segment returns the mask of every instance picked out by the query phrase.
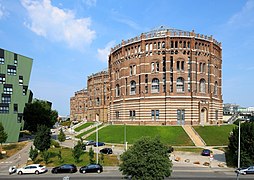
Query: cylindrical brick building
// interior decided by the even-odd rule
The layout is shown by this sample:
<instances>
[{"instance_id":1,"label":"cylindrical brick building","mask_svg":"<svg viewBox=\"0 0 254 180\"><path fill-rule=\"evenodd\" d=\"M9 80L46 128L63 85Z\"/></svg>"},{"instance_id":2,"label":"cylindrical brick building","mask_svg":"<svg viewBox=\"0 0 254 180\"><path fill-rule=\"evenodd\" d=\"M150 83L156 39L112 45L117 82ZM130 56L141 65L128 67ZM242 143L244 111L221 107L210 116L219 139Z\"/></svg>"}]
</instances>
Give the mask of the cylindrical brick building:
<instances>
[{"instance_id":1,"label":"cylindrical brick building","mask_svg":"<svg viewBox=\"0 0 254 180\"><path fill-rule=\"evenodd\" d=\"M222 122L222 81L221 77L222 63L222 52L221 43L217 42L212 36L197 34L194 31L190 32L162 27L125 41L111 49L108 62L110 90L108 117L108 122L119 124L137 124L178 125L189 124L191 125L218 124Z\"/></svg>"}]
</instances>

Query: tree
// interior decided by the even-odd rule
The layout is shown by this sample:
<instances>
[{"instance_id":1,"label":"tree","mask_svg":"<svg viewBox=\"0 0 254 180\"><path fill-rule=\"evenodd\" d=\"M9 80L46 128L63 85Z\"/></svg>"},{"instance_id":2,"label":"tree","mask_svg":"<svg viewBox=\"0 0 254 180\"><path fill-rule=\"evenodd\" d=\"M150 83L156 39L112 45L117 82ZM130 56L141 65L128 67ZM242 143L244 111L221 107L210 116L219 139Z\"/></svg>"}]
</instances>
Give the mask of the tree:
<instances>
[{"instance_id":1,"label":"tree","mask_svg":"<svg viewBox=\"0 0 254 180\"><path fill-rule=\"evenodd\" d=\"M5 143L8 137L7 133L4 131L4 128L1 122L0 123L0 141L1 145L0 150L0 155L2 152L2 143Z\"/></svg>"},{"instance_id":2,"label":"tree","mask_svg":"<svg viewBox=\"0 0 254 180\"><path fill-rule=\"evenodd\" d=\"M240 131L241 131L240 138L241 143L240 144L240 166L248 166L254 164L254 138L253 140L254 134L254 122L246 122L241 124L241 128ZM228 156L232 158L232 165L237 166L238 158L238 143L239 127L237 127L233 129L232 133L229 137L228 154Z\"/></svg>"},{"instance_id":3,"label":"tree","mask_svg":"<svg viewBox=\"0 0 254 180\"><path fill-rule=\"evenodd\" d=\"M32 147L32 145L29 152L29 156L32 160L33 162L35 160L38 155L38 150L35 148Z\"/></svg>"},{"instance_id":4,"label":"tree","mask_svg":"<svg viewBox=\"0 0 254 180\"><path fill-rule=\"evenodd\" d=\"M62 153L61 150L59 150L57 156L60 163L64 163L62 162L64 161L62 157Z\"/></svg>"},{"instance_id":5,"label":"tree","mask_svg":"<svg viewBox=\"0 0 254 180\"><path fill-rule=\"evenodd\" d=\"M132 177L134 179L163 179L171 175L172 162L169 159L167 151L167 147L163 145L158 137L154 138L148 137L142 137L142 138L138 140L134 143L132 147L131 147L120 156L121 162L119 170L123 172L121 173L124 175Z\"/></svg>"},{"instance_id":6,"label":"tree","mask_svg":"<svg viewBox=\"0 0 254 180\"><path fill-rule=\"evenodd\" d=\"M48 150L50 147L51 141L50 130L47 126L43 125L39 125L38 128L38 130L35 136L34 141L34 145L37 149L41 151Z\"/></svg>"},{"instance_id":7,"label":"tree","mask_svg":"<svg viewBox=\"0 0 254 180\"><path fill-rule=\"evenodd\" d=\"M36 133L38 125L45 125L50 128L57 122L58 113L54 110L51 110L51 105L49 102L41 100L36 99L35 101L31 103L27 103L24 109L24 115L25 127L23 127L31 132Z\"/></svg>"},{"instance_id":8,"label":"tree","mask_svg":"<svg viewBox=\"0 0 254 180\"><path fill-rule=\"evenodd\" d=\"M46 165L47 164L48 164L51 154L51 153L46 150L44 150L41 154L43 159Z\"/></svg>"},{"instance_id":9,"label":"tree","mask_svg":"<svg viewBox=\"0 0 254 180\"><path fill-rule=\"evenodd\" d=\"M75 145L72 151L72 154L74 159L77 164L79 161L80 156L83 154L82 146L82 142L80 141L78 141L77 145Z\"/></svg>"},{"instance_id":10,"label":"tree","mask_svg":"<svg viewBox=\"0 0 254 180\"><path fill-rule=\"evenodd\" d=\"M61 127L60 132L58 136L59 143L60 142L64 142L66 140L66 136L63 131Z\"/></svg>"},{"instance_id":11,"label":"tree","mask_svg":"<svg viewBox=\"0 0 254 180\"><path fill-rule=\"evenodd\" d=\"M93 151L92 147L90 147L89 152L89 160L90 164L94 164L95 163L94 156L94 149Z\"/></svg>"}]
</instances>

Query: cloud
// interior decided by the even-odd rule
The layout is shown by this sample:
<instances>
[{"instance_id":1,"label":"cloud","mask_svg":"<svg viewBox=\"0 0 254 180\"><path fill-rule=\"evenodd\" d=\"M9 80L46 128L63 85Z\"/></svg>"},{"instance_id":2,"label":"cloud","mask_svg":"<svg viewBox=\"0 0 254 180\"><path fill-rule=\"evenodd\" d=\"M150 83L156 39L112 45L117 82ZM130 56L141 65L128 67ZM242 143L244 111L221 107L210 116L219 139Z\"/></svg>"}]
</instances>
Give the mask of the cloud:
<instances>
[{"instance_id":1,"label":"cloud","mask_svg":"<svg viewBox=\"0 0 254 180\"><path fill-rule=\"evenodd\" d=\"M115 41L111 41L107 43L105 48L103 49L98 49L97 51L97 55L98 59L102 61L103 62L107 62L108 58L108 56L110 53L111 47L112 49L115 44Z\"/></svg>"},{"instance_id":2,"label":"cloud","mask_svg":"<svg viewBox=\"0 0 254 180\"><path fill-rule=\"evenodd\" d=\"M98 0L83 0L84 3L89 7L96 6L96 1Z\"/></svg>"},{"instance_id":3,"label":"cloud","mask_svg":"<svg viewBox=\"0 0 254 180\"><path fill-rule=\"evenodd\" d=\"M5 15L5 7L4 6L0 4L0 19L2 19Z\"/></svg>"},{"instance_id":4,"label":"cloud","mask_svg":"<svg viewBox=\"0 0 254 180\"><path fill-rule=\"evenodd\" d=\"M248 0L241 10L241 11L238 12L231 17L228 22L229 25L246 26L252 26L254 22L254 0Z\"/></svg>"},{"instance_id":5,"label":"cloud","mask_svg":"<svg viewBox=\"0 0 254 180\"><path fill-rule=\"evenodd\" d=\"M61 9L52 5L50 0L35 1L33 0L21 0L22 4L27 11L29 16L29 22L25 22L25 25L32 31L38 35L46 38L52 41L57 42L63 42L67 44L71 48L76 48L82 50L86 44L87 45L91 43L95 37L96 32L90 29L91 21L90 17L86 18L77 19L74 14L71 10Z\"/></svg>"},{"instance_id":6,"label":"cloud","mask_svg":"<svg viewBox=\"0 0 254 180\"><path fill-rule=\"evenodd\" d=\"M114 21L115 19L115 21L126 25L136 30L141 30L142 28L135 22L128 17L120 14L119 12L113 9L111 12L112 12L112 17Z\"/></svg>"}]
</instances>

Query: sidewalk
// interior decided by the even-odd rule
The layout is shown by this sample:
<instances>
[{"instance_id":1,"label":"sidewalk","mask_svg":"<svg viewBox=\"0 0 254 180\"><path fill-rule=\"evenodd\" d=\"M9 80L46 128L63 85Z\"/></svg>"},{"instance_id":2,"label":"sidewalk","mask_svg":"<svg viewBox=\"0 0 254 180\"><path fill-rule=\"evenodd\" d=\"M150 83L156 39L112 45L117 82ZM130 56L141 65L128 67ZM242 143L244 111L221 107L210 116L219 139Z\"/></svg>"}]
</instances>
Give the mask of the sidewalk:
<instances>
[{"instance_id":1,"label":"sidewalk","mask_svg":"<svg viewBox=\"0 0 254 180\"><path fill-rule=\"evenodd\" d=\"M8 170L10 166L14 166L19 167L26 165L27 161L29 157L29 153L31 145L32 145L32 141L28 141L27 145L24 148L19 151L14 155L10 157L5 160L0 162L0 174L8 174Z\"/></svg>"}]
</instances>

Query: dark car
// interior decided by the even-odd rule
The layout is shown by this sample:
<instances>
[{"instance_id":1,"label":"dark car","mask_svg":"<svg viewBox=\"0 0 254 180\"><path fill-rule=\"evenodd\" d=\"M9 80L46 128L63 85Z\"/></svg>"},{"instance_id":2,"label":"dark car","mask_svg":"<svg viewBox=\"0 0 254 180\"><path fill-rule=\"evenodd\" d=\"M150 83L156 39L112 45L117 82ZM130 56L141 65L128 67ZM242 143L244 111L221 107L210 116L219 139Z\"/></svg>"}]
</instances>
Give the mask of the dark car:
<instances>
[{"instance_id":1,"label":"dark car","mask_svg":"<svg viewBox=\"0 0 254 180\"><path fill-rule=\"evenodd\" d=\"M201 153L202 156L210 156L211 152L211 150L207 149L203 149Z\"/></svg>"},{"instance_id":2,"label":"dark car","mask_svg":"<svg viewBox=\"0 0 254 180\"><path fill-rule=\"evenodd\" d=\"M100 150L100 153L105 154L112 154L113 152L111 148L104 148Z\"/></svg>"},{"instance_id":3,"label":"dark car","mask_svg":"<svg viewBox=\"0 0 254 180\"><path fill-rule=\"evenodd\" d=\"M246 174L254 174L254 166L248 166L250 167L245 167L236 169L235 172L241 174L245 175Z\"/></svg>"},{"instance_id":4,"label":"dark car","mask_svg":"<svg viewBox=\"0 0 254 180\"><path fill-rule=\"evenodd\" d=\"M80 173L99 173L103 172L103 167L99 164L89 164L89 165L81 167L79 170Z\"/></svg>"},{"instance_id":5,"label":"dark car","mask_svg":"<svg viewBox=\"0 0 254 180\"><path fill-rule=\"evenodd\" d=\"M86 142L87 147L89 145L94 145L96 142L92 140L90 140Z\"/></svg>"},{"instance_id":6,"label":"dark car","mask_svg":"<svg viewBox=\"0 0 254 180\"><path fill-rule=\"evenodd\" d=\"M51 172L54 173L73 173L77 172L77 167L73 164L63 164L63 165L56 167L53 168Z\"/></svg>"},{"instance_id":7,"label":"dark car","mask_svg":"<svg viewBox=\"0 0 254 180\"><path fill-rule=\"evenodd\" d=\"M99 147L100 146L104 146L106 144L102 142L97 142L99 143L95 142L94 147L97 147L97 143Z\"/></svg>"}]
</instances>

